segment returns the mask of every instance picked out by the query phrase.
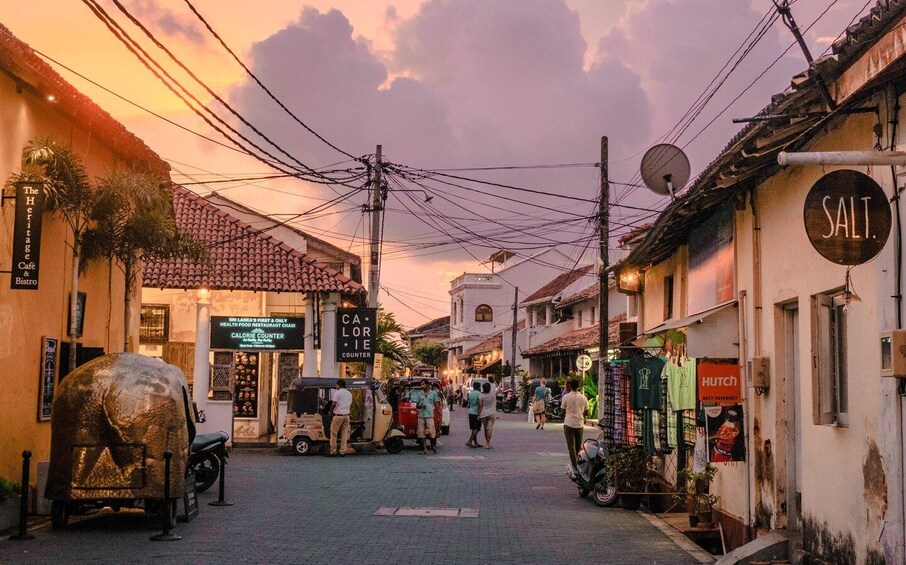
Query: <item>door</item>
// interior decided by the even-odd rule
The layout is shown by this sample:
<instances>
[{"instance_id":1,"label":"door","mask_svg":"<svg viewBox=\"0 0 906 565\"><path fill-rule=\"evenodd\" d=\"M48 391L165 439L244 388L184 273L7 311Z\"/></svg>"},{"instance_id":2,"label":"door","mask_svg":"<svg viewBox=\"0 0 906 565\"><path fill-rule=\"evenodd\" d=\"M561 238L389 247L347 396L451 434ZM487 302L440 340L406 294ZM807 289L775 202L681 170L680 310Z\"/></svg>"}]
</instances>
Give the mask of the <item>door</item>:
<instances>
[{"instance_id":1,"label":"door","mask_svg":"<svg viewBox=\"0 0 906 565\"><path fill-rule=\"evenodd\" d=\"M784 349L785 355L784 364L786 380L786 413L788 425L787 442L788 449L787 466L787 510L789 529L797 531L801 530L801 496L802 474L802 426L801 379L799 333L799 313L797 305L791 305L784 308L783 315Z\"/></svg>"}]
</instances>

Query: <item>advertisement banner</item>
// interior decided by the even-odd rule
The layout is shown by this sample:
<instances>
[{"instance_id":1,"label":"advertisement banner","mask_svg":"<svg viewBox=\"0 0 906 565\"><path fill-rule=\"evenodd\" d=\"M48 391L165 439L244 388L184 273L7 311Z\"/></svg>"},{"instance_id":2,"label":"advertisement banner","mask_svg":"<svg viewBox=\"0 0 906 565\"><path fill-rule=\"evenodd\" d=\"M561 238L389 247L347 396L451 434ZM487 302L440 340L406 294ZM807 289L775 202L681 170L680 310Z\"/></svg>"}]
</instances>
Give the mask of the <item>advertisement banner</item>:
<instances>
[{"instance_id":1,"label":"advertisement banner","mask_svg":"<svg viewBox=\"0 0 906 565\"><path fill-rule=\"evenodd\" d=\"M279 317L235 317L211 316L211 328L210 345L211 349L239 350L248 350L259 351L268 350L287 351L304 349L304 318L300 317L287 318Z\"/></svg>"},{"instance_id":2,"label":"advertisement banner","mask_svg":"<svg viewBox=\"0 0 906 565\"><path fill-rule=\"evenodd\" d=\"M745 446L743 409L741 404L732 406L721 406L705 408L706 422L706 433L708 440L708 461L712 463L720 463L745 461Z\"/></svg>"},{"instance_id":3,"label":"advertisement banner","mask_svg":"<svg viewBox=\"0 0 906 565\"><path fill-rule=\"evenodd\" d=\"M700 363L697 368L698 388L698 400L703 404L733 405L741 403L742 399L741 378L740 366L736 364L724 364Z\"/></svg>"},{"instance_id":4,"label":"advertisement banner","mask_svg":"<svg viewBox=\"0 0 906 565\"><path fill-rule=\"evenodd\" d=\"M28 290L38 290L42 221L45 199L45 192L41 183L15 182L16 189L15 204L15 215L12 251L11 289Z\"/></svg>"},{"instance_id":5,"label":"advertisement banner","mask_svg":"<svg viewBox=\"0 0 906 565\"><path fill-rule=\"evenodd\" d=\"M45 421L50 420L55 388L58 360L59 342L56 338L42 337L41 350L39 391L39 406L38 421Z\"/></svg>"},{"instance_id":6,"label":"advertisement banner","mask_svg":"<svg viewBox=\"0 0 906 565\"><path fill-rule=\"evenodd\" d=\"M342 308L337 310L337 341L336 345L337 355L336 360L342 362L360 362L373 363L375 356L375 341L377 330L377 308Z\"/></svg>"}]
</instances>

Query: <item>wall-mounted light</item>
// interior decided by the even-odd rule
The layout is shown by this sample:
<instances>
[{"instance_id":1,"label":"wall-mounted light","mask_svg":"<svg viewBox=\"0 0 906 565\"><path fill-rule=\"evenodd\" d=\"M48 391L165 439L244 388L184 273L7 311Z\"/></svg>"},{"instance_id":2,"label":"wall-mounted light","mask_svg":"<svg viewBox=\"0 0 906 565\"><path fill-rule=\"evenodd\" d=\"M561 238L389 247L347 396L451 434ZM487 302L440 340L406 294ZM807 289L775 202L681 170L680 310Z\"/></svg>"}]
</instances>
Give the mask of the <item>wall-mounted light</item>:
<instances>
[{"instance_id":1,"label":"wall-mounted light","mask_svg":"<svg viewBox=\"0 0 906 565\"><path fill-rule=\"evenodd\" d=\"M54 102L56 101L56 97L52 94L48 94L45 99L49 102Z\"/></svg>"},{"instance_id":2,"label":"wall-mounted light","mask_svg":"<svg viewBox=\"0 0 906 565\"><path fill-rule=\"evenodd\" d=\"M643 277L640 271L632 269L619 271L617 279L618 283L618 291L627 294L641 294Z\"/></svg>"},{"instance_id":3,"label":"wall-mounted light","mask_svg":"<svg viewBox=\"0 0 906 565\"><path fill-rule=\"evenodd\" d=\"M197 292L197 296L198 302L203 303L208 303L210 299L211 295L211 291L205 287L200 287Z\"/></svg>"},{"instance_id":4,"label":"wall-mounted light","mask_svg":"<svg viewBox=\"0 0 906 565\"><path fill-rule=\"evenodd\" d=\"M861 302L861 298L855 291L852 284L850 272L852 268L851 266L846 269L844 290L840 296L846 306L852 303L857 303Z\"/></svg>"}]
</instances>

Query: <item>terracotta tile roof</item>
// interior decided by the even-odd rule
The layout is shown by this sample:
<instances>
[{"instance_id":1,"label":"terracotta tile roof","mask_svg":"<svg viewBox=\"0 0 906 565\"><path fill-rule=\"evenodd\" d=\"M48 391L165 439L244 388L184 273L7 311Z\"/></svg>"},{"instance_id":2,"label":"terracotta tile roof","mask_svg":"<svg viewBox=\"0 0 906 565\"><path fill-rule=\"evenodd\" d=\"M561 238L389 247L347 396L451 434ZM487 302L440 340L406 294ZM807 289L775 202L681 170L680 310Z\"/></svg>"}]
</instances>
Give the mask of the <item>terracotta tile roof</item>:
<instances>
[{"instance_id":1,"label":"terracotta tile roof","mask_svg":"<svg viewBox=\"0 0 906 565\"><path fill-rule=\"evenodd\" d=\"M599 284L594 284L560 301L557 305L558 309L574 305L589 299L596 298L599 293Z\"/></svg>"},{"instance_id":2,"label":"terracotta tile roof","mask_svg":"<svg viewBox=\"0 0 906 565\"><path fill-rule=\"evenodd\" d=\"M464 357L492 351L496 349L502 349L503 342L502 335L502 331L492 336L488 339L466 351L463 354Z\"/></svg>"},{"instance_id":3,"label":"terracotta tile roof","mask_svg":"<svg viewBox=\"0 0 906 565\"><path fill-rule=\"evenodd\" d=\"M450 331L450 316L444 316L421 325L409 331L410 337L441 336L449 337Z\"/></svg>"},{"instance_id":4,"label":"terracotta tile roof","mask_svg":"<svg viewBox=\"0 0 906 565\"><path fill-rule=\"evenodd\" d=\"M150 260L144 265L143 286L153 288L171 288L192 289L204 287L214 290L242 290L284 292L338 292L349 295L364 294L363 286L274 238L241 222L197 195L181 187L174 187L174 206L177 224L181 229L210 244L211 264L194 263L184 259Z\"/></svg>"},{"instance_id":5,"label":"terracotta tile roof","mask_svg":"<svg viewBox=\"0 0 906 565\"><path fill-rule=\"evenodd\" d=\"M533 293L519 304L524 305L552 298L576 281L591 272L593 265L588 265L583 267L562 273Z\"/></svg>"},{"instance_id":6,"label":"terracotta tile roof","mask_svg":"<svg viewBox=\"0 0 906 565\"><path fill-rule=\"evenodd\" d=\"M66 115L81 129L89 131L104 144L130 161L133 166L143 165L152 171L169 177L170 166L164 161L141 140L90 99L65 80L47 62L25 43L13 35L8 28L0 24L0 68L21 86L26 91L44 100L49 94L54 96L54 108Z\"/></svg>"},{"instance_id":7,"label":"terracotta tile roof","mask_svg":"<svg viewBox=\"0 0 906 565\"><path fill-rule=\"evenodd\" d=\"M598 325L574 330L564 335L523 351L521 356L526 357L536 356L544 354L584 350L598 346ZM622 313L610 319L608 326L610 343L617 343L619 339L619 324L626 320L626 314Z\"/></svg>"}]
</instances>

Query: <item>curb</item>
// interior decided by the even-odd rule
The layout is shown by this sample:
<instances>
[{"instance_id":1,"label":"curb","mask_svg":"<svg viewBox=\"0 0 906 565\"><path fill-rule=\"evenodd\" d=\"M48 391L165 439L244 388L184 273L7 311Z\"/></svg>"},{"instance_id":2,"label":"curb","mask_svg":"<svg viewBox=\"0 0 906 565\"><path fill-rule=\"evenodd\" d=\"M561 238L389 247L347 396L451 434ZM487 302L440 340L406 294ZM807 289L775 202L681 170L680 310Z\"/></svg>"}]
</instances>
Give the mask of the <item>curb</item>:
<instances>
[{"instance_id":1,"label":"curb","mask_svg":"<svg viewBox=\"0 0 906 565\"><path fill-rule=\"evenodd\" d=\"M716 558L701 548L661 519L647 511L638 510L637 513L644 517L650 523L656 527L682 549L688 553L699 563L714 563Z\"/></svg>"}]
</instances>

